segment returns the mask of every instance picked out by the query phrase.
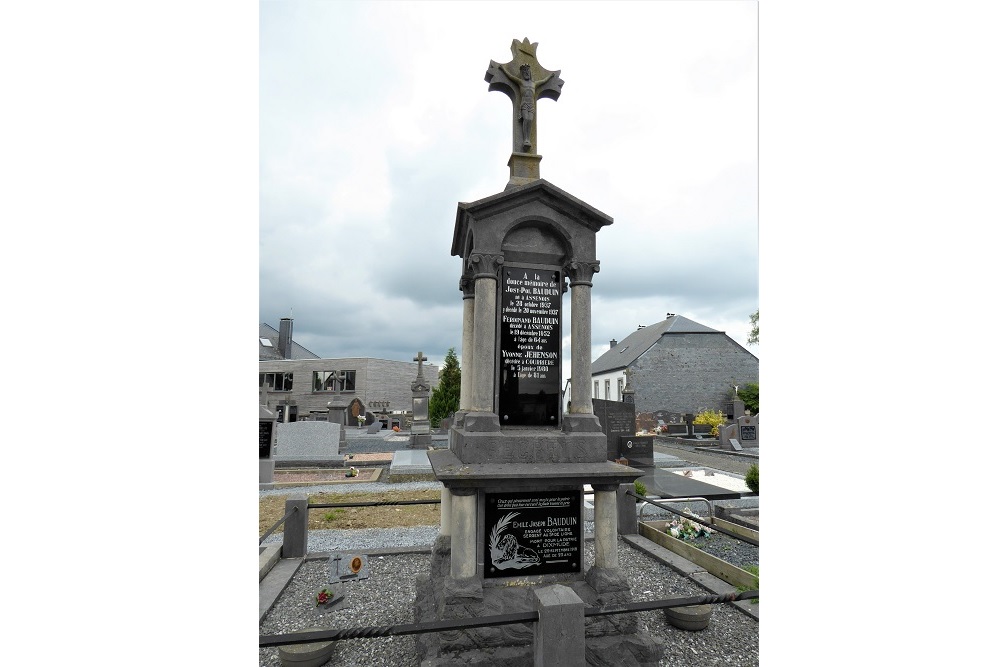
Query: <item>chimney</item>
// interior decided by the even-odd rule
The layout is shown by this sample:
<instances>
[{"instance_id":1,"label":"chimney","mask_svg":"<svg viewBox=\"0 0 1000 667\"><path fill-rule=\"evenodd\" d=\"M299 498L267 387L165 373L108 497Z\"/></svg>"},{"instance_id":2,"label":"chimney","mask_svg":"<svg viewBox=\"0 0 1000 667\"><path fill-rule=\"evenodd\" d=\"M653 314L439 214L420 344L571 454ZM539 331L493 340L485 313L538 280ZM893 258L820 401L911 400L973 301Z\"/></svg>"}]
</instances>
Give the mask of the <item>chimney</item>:
<instances>
[{"instance_id":1,"label":"chimney","mask_svg":"<svg viewBox=\"0 0 1000 667\"><path fill-rule=\"evenodd\" d=\"M611 339L610 342L610 348L614 348L617 344L617 340L615 339Z\"/></svg>"},{"instance_id":2,"label":"chimney","mask_svg":"<svg viewBox=\"0 0 1000 667\"><path fill-rule=\"evenodd\" d=\"M279 326L279 335L278 344L279 352L283 359L290 359L292 347L292 318L281 318Z\"/></svg>"}]
</instances>

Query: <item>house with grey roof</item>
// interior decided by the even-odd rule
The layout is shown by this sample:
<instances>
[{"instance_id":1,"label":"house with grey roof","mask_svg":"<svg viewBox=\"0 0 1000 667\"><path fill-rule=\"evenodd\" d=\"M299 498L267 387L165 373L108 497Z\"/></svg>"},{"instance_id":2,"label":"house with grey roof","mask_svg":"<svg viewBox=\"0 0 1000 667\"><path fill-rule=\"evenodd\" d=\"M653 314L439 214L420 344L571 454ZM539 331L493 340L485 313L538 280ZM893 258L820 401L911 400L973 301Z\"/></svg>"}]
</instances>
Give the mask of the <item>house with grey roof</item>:
<instances>
[{"instance_id":1,"label":"house with grey roof","mask_svg":"<svg viewBox=\"0 0 1000 667\"><path fill-rule=\"evenodd\" d=\"M626 383L626 369L630 372L636 412L698 413L704 410L724 410L726 402L732 399L734 386L759 381L759 359L726 334L679 315L668 313L666 319L651 325L640 327L620 341L610 340L610 349L592 362L593 397L620 402Z\"/></svg>"}]
</instances>

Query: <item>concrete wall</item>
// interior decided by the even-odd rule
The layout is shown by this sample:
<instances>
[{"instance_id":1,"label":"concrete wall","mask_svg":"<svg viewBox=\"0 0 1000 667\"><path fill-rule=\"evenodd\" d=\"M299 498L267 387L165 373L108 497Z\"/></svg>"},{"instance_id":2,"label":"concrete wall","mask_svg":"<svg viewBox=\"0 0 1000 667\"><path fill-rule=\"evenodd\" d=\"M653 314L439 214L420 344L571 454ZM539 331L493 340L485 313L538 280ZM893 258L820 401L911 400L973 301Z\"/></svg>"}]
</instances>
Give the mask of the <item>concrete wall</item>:
<instances>
[{"instance_id":1,"label":"concrete wall","mask_svg":"<svg viewBox=\"0 0 1000 667\"><path fill-rule=\"evenodd\" d=\"M311 409L326 411L328 402L336 395L332 392L312 392L312 371L356 370L356 384L354 392L344 392L343 396L348 402L357 396L368 409L370 401L390 401L388 411L408 411L412 409L412 393L410 387L417 374L417 363L370 358L344 358L340 359L311 359L259 361L259 373L290 372L294 374L293 390L289 392L268 392L268 402L273 410L280 400L289 399L295 400L300 418L308 415ZM424 377L433 390L438 384L438 366L424 362L423 369Z\"/></svg>"}]
</instances>

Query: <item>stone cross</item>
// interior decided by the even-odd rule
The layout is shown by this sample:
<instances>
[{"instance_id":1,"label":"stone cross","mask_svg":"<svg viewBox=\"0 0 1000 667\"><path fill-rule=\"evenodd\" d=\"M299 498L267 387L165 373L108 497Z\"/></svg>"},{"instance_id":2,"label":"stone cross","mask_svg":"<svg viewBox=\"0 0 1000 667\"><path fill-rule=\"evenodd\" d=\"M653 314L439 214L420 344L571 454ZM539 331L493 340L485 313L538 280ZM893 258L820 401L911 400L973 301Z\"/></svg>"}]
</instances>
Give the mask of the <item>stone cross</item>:
<instances>
[{"instance_id":1,"label":"stone cross","mask_svg":"<svg viewBox=\"0 0 1000 667\"><path fill-rule=\"evenodd\" d=\"M632 380L633 370L630 368L628 368L623 372L626 377L626 389L632 389Z\"/></svg>"},{"instance_id":2,"label":"stone cross","mask_svg":"<svg viewBox=\"0 0 1000 667\"><path fill-rule=\"evenodd\" d=\"M346 377L346 371L340 370L333 370L332 373L332 377L334 380L334 387L333 391L336 393L341 391L342 384Z\"/></svg>"},{"instance_id":3,"label":"stone cross","mask_svg":"<svg viewBox=\"0 0 1000 667\"><path fill-rule=\"evenodd\" d=\"M558 100L564 81L558 77L562 70L548 71L538 63L536 55L537 43L529 43L529 39L525 38L520 42L513 40L511 46L512 60L507 63L500 64L492 60L485 76L490 91L499 90L508 96L513 104L513 152L519 153L537 154L536 100L544 98Z\"/></svg>"},{"instance_id":4,"label":"stone cross","mask_svg":"<svg viewBox=\"0 0 1000 667\"><path fill-rule=\"evenodd\" d=\"M266 408L268 401L268 385L266 381L260 387L260 405Z\"/></svg>"},{"instance_id":5,"label":"stone cross","mask_svg":"<svg viewBox=\"0 0 1000 667\"><path fill-rule=\"evenodd\" d=\"M423 378L422 363L429 360L424 356L422 350L416 354L418 355L412 360L418 362L418 371L417 378Z\"/></svg>"}]
</instances>

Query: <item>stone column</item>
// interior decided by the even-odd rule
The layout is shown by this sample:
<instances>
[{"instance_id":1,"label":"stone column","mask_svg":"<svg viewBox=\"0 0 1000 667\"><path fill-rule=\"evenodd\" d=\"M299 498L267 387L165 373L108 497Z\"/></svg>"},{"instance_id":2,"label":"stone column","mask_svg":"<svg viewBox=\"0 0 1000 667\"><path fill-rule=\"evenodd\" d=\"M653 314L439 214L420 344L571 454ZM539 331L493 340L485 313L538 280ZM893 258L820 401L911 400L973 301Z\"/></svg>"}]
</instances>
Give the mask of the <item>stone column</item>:
<instances>
[{"instance_id":1,"label":"stone column","mask_svg":"<svg viewBox=\"0 0 1000 667\"><path fill-rule=\"evenodd\" d=\"M452 533L452 528L451 523L452 519L451 504L451 493L446 487L441 490L441 523L439 536L450 537Z\"/></svg>"},{"instance_id":2,"label":"stone column","mask_svg":"<svg viewBox=\"0 0 1000 667\"><path fill-rule=\"evenodd\" d=\"M460 281L460 288L463 293L463 325L461 363L462 378L460 396L460 411L466 411L470 408L472 401L472 390L475 364L473 351L474 341L473 343L475 316L475 291L474 282L471 276L463 276Z\"/></svg>"},{"instance_id":3,"label":"stone column","mask_svg":"<svg viewBox=\"0 0 1000 667\"><path fill-rule=\"evenodd\" d=\"M475 489L467 488L452 488L451 493L451 525L452 545L450 574L453 579L465 579L474 577L477 573L476 538L477 493Z\"/></svg>"},{"instance_id":4,"label":"stone column","mask_svg":"<svg viewBox=\"0 0 1000 667\"><path fill-rule=\"evenodd\" d=\"M600 568L615 569L619 567L617 546L618 520L617 491L618 485L594 485L595 496L594 509L594 525L595 535L594 539L595 559L594 566Z\"/></svg>"},{"instance_id":5,"label":"stone column","mask_svg":"<svg viewBox=\"0 0 1000 667\"><path fill-rule=\"evenodd\" d=\"M571 297L571 394L570 413L564 421L564 431L600 431L600 425L593 413L593 405L591 393L591 301L592 277L599 269L599 262L595 260L582 262L574 261L565 267L565 272L570 281Z\"/></svg>"},{"instance_id":6,"label":"stone column","mask_svg":"<svg viewBox=\"0 0 1000 667\"><path fill-rule=\"evenodd\" d=\"M492 361L496 354L496 325L498 273L504 262L503 255L472 252L469 257L469 264L473 274L475 295L474 316L473 347L480 361L474 365L474 373L470 398L469 413L492 413L494 409L493 402L495 365ZM471 424L467 416L465 428L470 429ZM499 429L498 420L494 417Z\"/></svg>"},{"instance_id":7,"label":"stone column","mask_svg":"<svg viewBox=\"0 0 1000 667\"><path fill-rule=\"evenodd\" d=\"M346 447L346 412L348 405L346 399L340 395L335 395L332 400L327 403L328 411L328 422L340 425L339 446L338 451L343 451Z\"/></svg>"}]
</instances>

